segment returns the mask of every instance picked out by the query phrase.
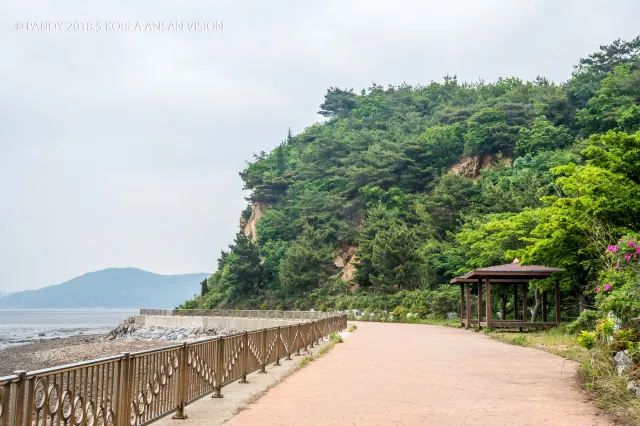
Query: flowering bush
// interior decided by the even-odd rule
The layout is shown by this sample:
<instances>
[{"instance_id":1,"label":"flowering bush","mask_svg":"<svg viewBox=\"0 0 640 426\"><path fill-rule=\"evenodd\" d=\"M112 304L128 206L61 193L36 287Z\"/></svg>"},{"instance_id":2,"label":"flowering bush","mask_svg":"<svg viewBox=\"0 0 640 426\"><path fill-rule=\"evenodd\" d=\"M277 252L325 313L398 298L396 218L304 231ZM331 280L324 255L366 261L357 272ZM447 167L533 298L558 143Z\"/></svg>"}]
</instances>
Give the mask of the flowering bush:
<instances>
[{"instance_id":1,"label":"flowering bush","mask_svg":"<svg viewBox=\"0 0 640 426\"><path fill-rule=\"evenodd\" d=\"M631 262L637 265L640 260L640 239L637 234L633 234L622 237L619 241L617 245L611 245L607 247L607 251L609 252L610 256L615 262L615 267L618 271L625 262Z\"/></svg>"},{"instance_id":2,"label":"flowering bush","mask_svg":"<svg viewBox=\"0 0 640 426\"><path fill-rule=\"evenodd\" d=\"M631 234L621 238L616 245L611 245L607 247L606 261L610 266L600 274L599 279L600 285L595 289L597 305L605 312L610 312L620 319L623 326L640 330L640 324L638 320L640 316L640 239L638 234Z\"/></svg>"}]
</instances>

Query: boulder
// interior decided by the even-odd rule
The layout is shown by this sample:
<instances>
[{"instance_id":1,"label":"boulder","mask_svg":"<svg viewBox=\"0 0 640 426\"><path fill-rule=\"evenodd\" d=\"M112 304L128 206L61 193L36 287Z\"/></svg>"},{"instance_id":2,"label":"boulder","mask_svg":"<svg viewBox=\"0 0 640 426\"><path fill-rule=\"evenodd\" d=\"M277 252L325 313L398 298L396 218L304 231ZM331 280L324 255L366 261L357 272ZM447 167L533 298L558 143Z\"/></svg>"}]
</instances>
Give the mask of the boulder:
<instances>
[{"instance_id":1,"label":"boulder","mask_svg":"<svg viewBox=\"0 0 640 426\"><path fill-rule=\"evenodd\" d=\"M629 392L633 395L638 396L640 397L640 388L635 381L632 381L627 384L627 388Z\"/></svg>"},{"instance_id":2,"label":"boulder","mask_svg":"<svg viewBox=\"0 0 640 426\"><path fill-rule=\"evenodd\" d=\"M627 350L617 352L614 358L615 365L619 376L622 376L627 369L632 365L632 360L629 355Z\"/></svg>"}]
</instances>

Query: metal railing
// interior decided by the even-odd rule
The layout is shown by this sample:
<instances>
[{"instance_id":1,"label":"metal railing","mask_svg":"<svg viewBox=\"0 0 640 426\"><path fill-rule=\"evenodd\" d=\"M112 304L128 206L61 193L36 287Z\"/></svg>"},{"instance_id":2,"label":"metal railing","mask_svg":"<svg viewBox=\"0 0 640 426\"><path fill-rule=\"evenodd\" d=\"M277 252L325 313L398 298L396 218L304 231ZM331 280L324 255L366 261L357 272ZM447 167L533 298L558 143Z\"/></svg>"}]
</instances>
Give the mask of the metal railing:
<instances>
[{"instance_id":1,"label":"metal railing","mask_svg":"<svg viewBox=\"0 0 640 426\"><path fill-rule=\"evenodd\" d=\"M276 319L309 320L328 318L339 314L338 313L318 311L293 311L271 310L237 310L203 309L175 309L171 310L157 309L140 309L140 316L209 316L224 317L247 318Z\"/></svg>"},{"instance_id":2,"label":"metal railing","mask_svg":"<svg viewBox=\"0 0 640 426\"><path fill-rule=\"evenodd\" d=\"M30 372L20 371L14 375L0 378L0 426L54 425L77 426L112 425L116 426L145 425L173 413L175 418L185 418L185 406L209 394L222 398L222 388L235 381L246 382L248 374L259 370L264 373L266 366L272 363L278 366L281 358L291 359L292 354L299 354L332 333L345 329L347 325L346 315L334 315L329 317L286 326L247 332L110 357Z\"/></svg>"}]
</instances>

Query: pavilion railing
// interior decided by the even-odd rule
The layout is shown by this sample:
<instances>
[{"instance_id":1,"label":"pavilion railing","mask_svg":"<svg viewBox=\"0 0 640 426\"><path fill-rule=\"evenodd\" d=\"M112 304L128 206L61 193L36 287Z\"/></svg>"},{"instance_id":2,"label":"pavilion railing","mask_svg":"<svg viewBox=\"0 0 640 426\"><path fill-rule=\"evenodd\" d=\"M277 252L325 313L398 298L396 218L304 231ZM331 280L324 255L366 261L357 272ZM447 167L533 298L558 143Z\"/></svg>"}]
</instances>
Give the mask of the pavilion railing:
<instances>
[{"instance_id":1,"label":"pavilion railing","mask_svg":"<svg viewBox=\"0 0 640 426\"><path fill-rule=\"evenodd\" d=\"M312 311L293 311L271 310L247 310L203 309L175 309L171 310L161 309L140 309L140 316L207 316L224 317L247 318L276 319L307 320L313 320L332 317L338 314L332 312Z\"/></svg>"},{"instance_id":2,"label":"pavilion railing","mask_svg":"<svg viewBox=\"0 0 640 426\"><path fill-rule=\"evenodd\" d=\"M291 359L292 354L298 355L332 333L345 329L347 325L346 315L334 315L327 317L281 327L276 327L207 339L140 352L131 353L30 372L20 371L13 375L0 378L0 426L62 425L67 426L87 426L104 425L125 426L146 425L173 413L175 418L184 418L186 405L207 395L222 397L222 387L238 380L245 383L248 374L257 371L264 372L267 365L273 363L277 366L282 358Z\"/></svg>"}]
</instances>

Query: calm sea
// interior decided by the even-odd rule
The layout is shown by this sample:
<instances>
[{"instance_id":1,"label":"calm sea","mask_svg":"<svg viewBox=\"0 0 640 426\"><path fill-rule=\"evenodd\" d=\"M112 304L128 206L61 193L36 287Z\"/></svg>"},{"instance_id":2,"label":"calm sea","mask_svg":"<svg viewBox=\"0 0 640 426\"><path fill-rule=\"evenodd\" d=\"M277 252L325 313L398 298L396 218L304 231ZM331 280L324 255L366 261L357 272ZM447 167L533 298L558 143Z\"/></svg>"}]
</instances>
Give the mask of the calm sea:
<instances>
[{"instance_id":1,"label":"calm sea","mask_svg":"<svg viewBox=\"0 0 640 426\"><path fill-rule=\"evenodd\" d=\"M42 309L0 309L0 349L39 340L70 337L80 335L93 335L107 333L125 319L136 314L138 310L126 309L74 309L70 310Z\"/></svg>"}]
</instances>

